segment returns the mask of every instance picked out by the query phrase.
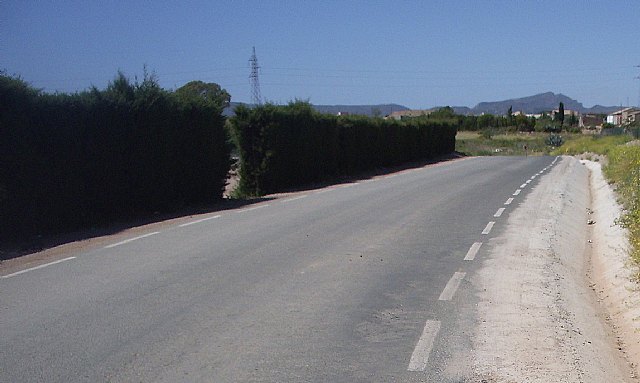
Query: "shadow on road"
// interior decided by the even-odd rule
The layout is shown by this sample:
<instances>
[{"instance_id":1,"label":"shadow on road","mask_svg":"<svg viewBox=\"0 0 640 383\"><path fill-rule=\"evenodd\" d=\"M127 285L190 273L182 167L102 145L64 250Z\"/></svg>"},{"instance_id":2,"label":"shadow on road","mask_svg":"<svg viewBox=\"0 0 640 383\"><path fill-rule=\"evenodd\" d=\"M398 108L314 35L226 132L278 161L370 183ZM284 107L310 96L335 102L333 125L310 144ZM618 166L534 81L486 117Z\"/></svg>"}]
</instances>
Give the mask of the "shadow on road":
<instances>
[{"instance_id":1,"label":"shadow on road","mask_svg":"<svg viewBox=\"0 0 640 383\"><path fill-rule=\"evenodd\" d=\"M254 204L274 199L273 197L264 197L244 200L230 199L224 199L213 204L186 208L167 213L158 213L148 216L143 216L133 219L96 227L79 230L67 233L34 236L24 241L20 242L5 244L0 244L0 261L7 260L53 248L62 245L74 242L116 234L133 228L188 216L212 213L235 209Z\"/></svg>"}]
</instances>

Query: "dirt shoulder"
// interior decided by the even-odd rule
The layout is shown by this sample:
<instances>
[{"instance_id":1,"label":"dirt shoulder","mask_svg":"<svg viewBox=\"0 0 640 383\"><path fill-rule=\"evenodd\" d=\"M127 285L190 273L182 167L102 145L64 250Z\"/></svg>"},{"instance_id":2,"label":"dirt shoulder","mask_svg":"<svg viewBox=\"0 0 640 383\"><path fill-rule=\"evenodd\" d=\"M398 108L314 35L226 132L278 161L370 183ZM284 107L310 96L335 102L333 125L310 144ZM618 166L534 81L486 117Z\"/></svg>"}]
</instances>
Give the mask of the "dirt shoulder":
<instances>
[{"instance_id":1,"label":"dirt shoulder","mask_svg":"<svg viewBox=\"0 0 640 383\"><path fill-rule=\"evenodd\" d=\"M629 358L619 348L613 327L609 324L596 295L590 286L591 244L602 242L591 231L588 221L592 215L589 169L574 157L564 157L529 194L523 203L509 215L506 232L488 242L489 255L472 281L478 292L479 303L477 313L479 326L474 337L474 368L477 374L488 382L636 382Z\"/></svg>"}]
</instances>

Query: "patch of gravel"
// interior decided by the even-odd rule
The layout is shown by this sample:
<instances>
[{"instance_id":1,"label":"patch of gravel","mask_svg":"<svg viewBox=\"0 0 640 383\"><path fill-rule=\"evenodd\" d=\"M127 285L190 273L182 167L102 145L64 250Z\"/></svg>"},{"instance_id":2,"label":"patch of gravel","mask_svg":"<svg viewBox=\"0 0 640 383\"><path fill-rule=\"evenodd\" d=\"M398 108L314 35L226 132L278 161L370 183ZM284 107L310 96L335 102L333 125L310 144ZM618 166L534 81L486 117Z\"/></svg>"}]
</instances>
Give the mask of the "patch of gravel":
<instances>
[{"instance_id":1,"label":"patch of gravel","mask_svg":"<svg viewBox=\"0 0 640 383\"><path fill-rule=\"evenodd\" d=\"M488 244L490 254L472 280L479 297L477 312L479 326L473 338L475 375L487 382L634 382L631 369L616 344L611 327L607 323L594 293L589 287L589 250L588 246L590 193L588 169L573 157L564 157L527 196L523 203L509 215L507 228L500 236L490 240Z\"/></svg>"}]
</instances>

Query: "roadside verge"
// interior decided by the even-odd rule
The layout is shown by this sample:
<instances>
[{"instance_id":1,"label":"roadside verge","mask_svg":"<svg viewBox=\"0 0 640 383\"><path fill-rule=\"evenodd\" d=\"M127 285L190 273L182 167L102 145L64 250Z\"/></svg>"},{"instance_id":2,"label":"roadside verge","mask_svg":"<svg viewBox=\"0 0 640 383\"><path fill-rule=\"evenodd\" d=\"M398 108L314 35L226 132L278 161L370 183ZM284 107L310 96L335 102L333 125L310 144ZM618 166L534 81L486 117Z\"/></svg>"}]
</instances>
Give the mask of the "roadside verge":
<instances>
[{"instance_id":1,"label":"roadside verge","mask_svg":"<svg viewBox=\"0 0 640 383\"><path fill-rule=\"evenodd\" d=\"M591 200L588 168L572 157L564 157L532 190L522 204L510 214L505 232L489 241L489 255L472 281L478 296L477 320L479 324L474 337L474 370L487 382L606 382L634 382L631 369L618 348L612 329L607 323L596 297L589 287L589 241L597 242L588 224Z\"/></svg>"},{"instance_id":2,"label":"roadside verge","mask_svg":"<svg viewBox=\"0 0 640 383\"><path fill-rule=\"evenodd\" d=\"M593 213L591 218L595 223L592 229L593 237L597 239L592 244L592 287L596 293L600 302L605 308L612 324L615 328L619 346L635 370L635 375L640 377L640 284L634 279L634 275L638 275L637 267L631 261L629 257L629 245L627 231L615 222L621 216L622 211L616 200L615 193L605 179L603 175L600 163L591 161L582 160L590 172L590 183Z\"/></svg>"}]
</instances>

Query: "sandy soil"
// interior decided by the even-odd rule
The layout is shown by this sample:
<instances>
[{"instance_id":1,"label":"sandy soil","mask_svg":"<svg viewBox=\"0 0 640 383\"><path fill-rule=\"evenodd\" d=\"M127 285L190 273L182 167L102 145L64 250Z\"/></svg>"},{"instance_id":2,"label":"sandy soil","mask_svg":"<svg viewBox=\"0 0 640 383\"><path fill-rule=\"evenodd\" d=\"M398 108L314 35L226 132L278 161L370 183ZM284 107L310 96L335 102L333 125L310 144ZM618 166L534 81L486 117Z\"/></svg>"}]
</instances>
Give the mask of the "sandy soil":
<instances>
[{"instance_id":1,"label":"sandy soil","mask_svg":"<svg viewBox=\"0 0 640 383\"><path fill-rule=\"evenodd\" d=\"M502 235L489 241L490 254L472 281L480 300L477 312L479 325L474 338L474 370L486 382L635 382L630 365L618 348L612 326L608 324L594 292L590 287L590 243L601 243L601 238L591 238L590 220L591 198L588 168L575 158L565 156L541 181L530 193L525 200L508 218L508 227Z\"/></svg>"}]
</instances>

